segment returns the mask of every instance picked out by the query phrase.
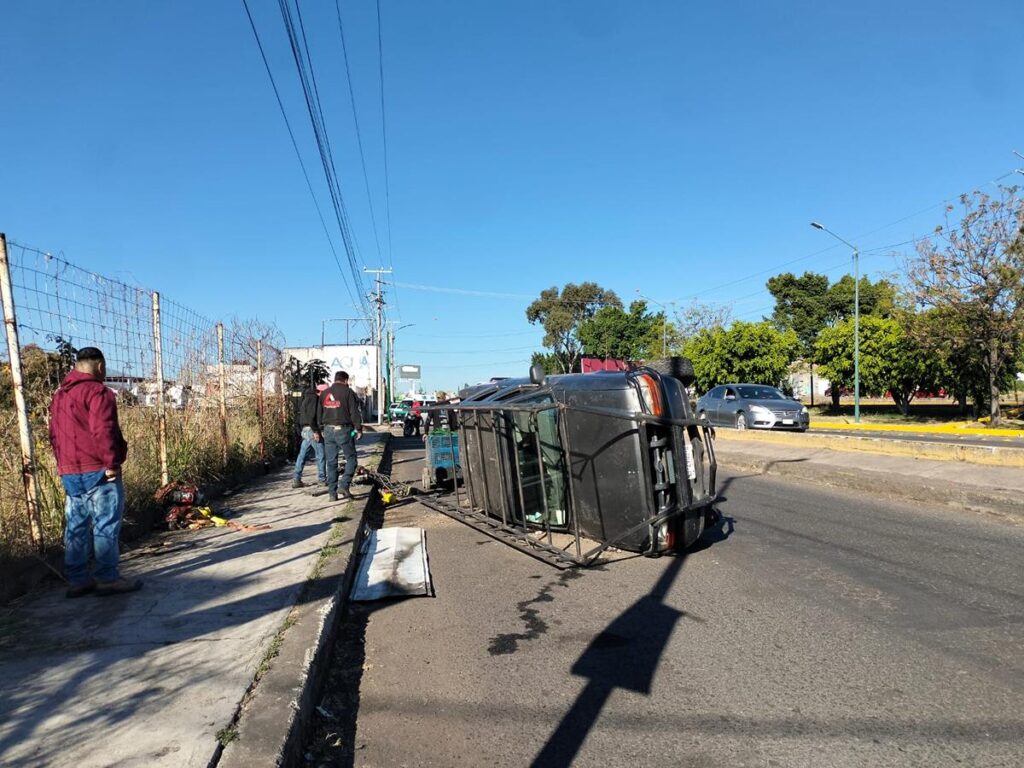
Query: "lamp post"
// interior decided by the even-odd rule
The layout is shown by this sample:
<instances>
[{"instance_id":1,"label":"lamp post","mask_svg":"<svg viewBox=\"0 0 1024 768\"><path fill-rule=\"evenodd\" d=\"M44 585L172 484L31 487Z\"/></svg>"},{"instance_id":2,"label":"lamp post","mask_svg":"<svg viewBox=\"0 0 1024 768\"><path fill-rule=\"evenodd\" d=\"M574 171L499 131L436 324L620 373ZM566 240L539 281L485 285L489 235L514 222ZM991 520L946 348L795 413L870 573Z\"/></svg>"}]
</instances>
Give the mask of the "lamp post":
<instances>
[{"instance_id":1,"label":"lamp post","mask_svg":"<svg viewBox=\"0 0 1024 768\"><path fill-rule=\"evenodd\" d=\"M388 347L390 359L389 369L390 379L390 400L392 403L395 399L395 376L394 353L394 342L396 332L415 325L415 323L404 324L396 328L394 326L394 321L389 321L390 328L389 335L389 342Z\"/></svg>"},{"instance_id":2,"label":"lamp post","mask_svg":"<svg viewBox=\"0 0 1024 768\"><path fill-rule=\"evenodd\" d=\"M635 291L641 299L654 303L661 307L664 311L666 313L663 319L663 342L662 357L667 357L667 335L668 315L667 317L668 307L660 302L646 296L641 293L638 287ZM674 307L675 302L670 302Z\"/></svg>"},{"instance_id":3,"label":"lamp post","mask_svg":"<svg viewBox=\"0 0 1024 768\"><path fill-rule=\"evenodd\" d=\"M860 386L859 363L859 339L860 335L859 306L859 251L857 247L839 236L820 223L811 221L811 226L827 233L852 249L855 277L854 317L855 321L854 376L854 417L855 423L860 423Z\"/></svg>"}]
</instances>

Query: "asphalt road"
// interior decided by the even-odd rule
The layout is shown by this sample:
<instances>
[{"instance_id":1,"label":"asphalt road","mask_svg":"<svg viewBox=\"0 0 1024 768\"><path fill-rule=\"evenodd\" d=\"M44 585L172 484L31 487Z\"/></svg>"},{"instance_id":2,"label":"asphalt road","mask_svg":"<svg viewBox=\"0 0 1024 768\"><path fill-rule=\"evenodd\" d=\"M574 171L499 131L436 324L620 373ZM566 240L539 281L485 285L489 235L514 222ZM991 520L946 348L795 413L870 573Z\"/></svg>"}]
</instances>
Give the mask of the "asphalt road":
<instances>
[{"instance_id":1,"label":"asphalt road","mask_svg":"<svg viewBox=\"0 0 1024 768\"><path fill-rule=\"evenodd\" d=\"M1024 529L975 516L879 502L820 487L799 487L784 480L723 474L723 522L687 557L633 558L588 571L559 572L415 503L389 510L386 523L425 526L436 597L352 607L347 617L324 699L319 738L307 748L312 763L366 766L808 766L1021 766L1024 759ZM418 476L417 454L398 452L394 475Z\"/></svg>"},{"instance_id":2,"label":"asphalt road","mask_svg":"<svg viewBox=\"0 0 1024 768\"><path fill-rule=\"evenodd\" d=\"M808 434L821 434L840 435L848 437L863 437L935 443L988 447L1011 448L1024 450L1024 438L997 436L971 435L941 434L923 432L881 431L820 428L812 425Z\"/></svg>"}]
</instances>

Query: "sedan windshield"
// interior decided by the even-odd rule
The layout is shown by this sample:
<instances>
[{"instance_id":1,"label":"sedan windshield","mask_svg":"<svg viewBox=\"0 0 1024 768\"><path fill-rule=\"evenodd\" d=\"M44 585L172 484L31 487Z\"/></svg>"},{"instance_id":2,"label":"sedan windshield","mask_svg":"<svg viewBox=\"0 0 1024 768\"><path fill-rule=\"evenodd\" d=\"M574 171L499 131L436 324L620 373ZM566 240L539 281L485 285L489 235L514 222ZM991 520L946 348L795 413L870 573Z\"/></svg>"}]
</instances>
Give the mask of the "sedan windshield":
<instances>
[{"instance_id":1,"label":"sedan windshield","mask_svg":"<svg viewBox=\"0 0 1024 768\"><path fill-rule=\"evenodd\" d=\"M768 386L755 386L745 385L736 387L741 398L746 399L754 399L777 400L786 399L784 395L776 388Z\"/></svg>"}]
</instances>

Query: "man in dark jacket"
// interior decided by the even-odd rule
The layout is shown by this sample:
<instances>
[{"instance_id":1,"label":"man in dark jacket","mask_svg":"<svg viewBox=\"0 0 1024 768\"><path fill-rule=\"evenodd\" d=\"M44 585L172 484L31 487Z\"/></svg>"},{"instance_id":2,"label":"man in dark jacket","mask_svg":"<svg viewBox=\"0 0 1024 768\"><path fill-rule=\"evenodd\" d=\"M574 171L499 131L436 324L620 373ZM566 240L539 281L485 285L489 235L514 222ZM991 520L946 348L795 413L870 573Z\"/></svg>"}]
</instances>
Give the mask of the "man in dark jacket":
<instances>
[{"instance_id":1,"label":"man in dark jacket","mask_svg":"<svg viewBox=\"0 0 1024 768\"><path fill-rule=\"evenodd\" d=\"M335 373L334 383L321 394L319 399L318 420L321 427L326 456L327 481L330 501L336 501L339 496L350 500L352 496L349 489L357 467L355 440L362 436L362 420L359 400L348 384L349 378L345 370ZM339 490L338 467L339 452L343 452L346 460L345 472L341 479Z\"/></svg>"},{"instance_id":2,"label":"man in dark jacket","mask_svg":"<svg viewBox=\"0 0 1024 768\"><path fill-rule=\"evenodd\" d=\"M119 427L115 393L104 385L106 370L103 353L93 346L78 350L75 369L67 375L53 397L50 408L50 439L66 494L65 555L65 574L70 586L66 593L68 597L79 597L95 590L97 594L106 595L135 591L143 586L140 580L122 578L119 574L119 536L125 499L121 468L127 454L127 445ZM95 556L95 579L89 575L89 555Z\"/></svg>"},{"instance_id":3,"label":"man in dark jacket","mask_svg":"<svg viewBox=\"0 0 1024 768\"><path fill-rule=\"evenodd\" d=\"M319 485L326 485L327 481L324 448L318 420L318 411L319 397L316 386L310 385L303 394L299 410L299 422L302 440L294 468L293 488L303 487L302 472L310 448L314 451L317 465Z\"/></svg>"}]
</instances>

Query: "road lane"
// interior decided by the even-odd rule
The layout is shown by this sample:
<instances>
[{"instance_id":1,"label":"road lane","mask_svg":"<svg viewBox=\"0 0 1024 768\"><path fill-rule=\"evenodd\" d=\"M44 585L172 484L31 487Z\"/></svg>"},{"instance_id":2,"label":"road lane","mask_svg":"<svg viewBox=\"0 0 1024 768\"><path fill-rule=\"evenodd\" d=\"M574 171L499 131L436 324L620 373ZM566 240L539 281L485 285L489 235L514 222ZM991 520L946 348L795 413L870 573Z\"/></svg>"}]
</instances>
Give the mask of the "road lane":
<instances>
[{"instance_id":1,"label":"road lane","mask_svg":"<svg viewBox=\"0 0 1024 768\"><path fill-rule=\"evenodd\" d=\"M592 766L701 766L1018 765L1024 762L1024 691L1022 561L1024 530L973 516L872 501L829 489L798 487L783 480L723 474L724 524L709 536L703 548L684 558L630 559L594 571L561 573L415 503L389 511L387 524L424 525L437 596L354 609L347 620L339 656L322 706L340 720L323 724L342 734L333 753L359 766L573 765ZM407 460L395 470L416 477L419 465ZM330 753L322 738L311 747L318 756ZM354 733L343 725L354 714Z\"/></svg>"}]
</instances>

